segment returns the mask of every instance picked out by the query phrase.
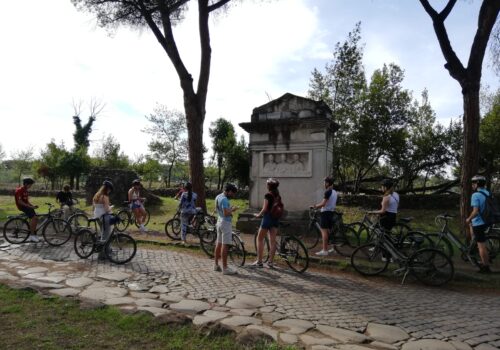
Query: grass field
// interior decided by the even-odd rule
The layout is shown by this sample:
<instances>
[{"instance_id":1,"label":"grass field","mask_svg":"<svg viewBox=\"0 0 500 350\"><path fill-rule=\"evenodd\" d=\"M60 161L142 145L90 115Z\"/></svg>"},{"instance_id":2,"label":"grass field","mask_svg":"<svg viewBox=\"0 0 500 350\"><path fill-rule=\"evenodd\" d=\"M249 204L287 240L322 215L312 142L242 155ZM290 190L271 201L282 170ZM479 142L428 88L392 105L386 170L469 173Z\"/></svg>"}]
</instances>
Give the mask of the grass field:
<instances>
[{"instance_id":1,"label":"grass field","mask_svg":"<svg viewBox=\"0 0 500 350\"><path fill-rule=\"evenodd\" d=\"M236 342L233 336L208 336L191 325L183 326L165 325L146 314L128 315L113 307L106 307L93 310L81 310L77 301L54 297L43 297L32 291L16 290L0 285L0 324L2 324L2 335L0 339L0 349L14 349L18 350L31 349L172 349L201 349L205 350L234 349L243 349L241 345ZM257 350L286 349L273 344L265 344L261 343L248 348Z\"/></svg>"}]
</instances>

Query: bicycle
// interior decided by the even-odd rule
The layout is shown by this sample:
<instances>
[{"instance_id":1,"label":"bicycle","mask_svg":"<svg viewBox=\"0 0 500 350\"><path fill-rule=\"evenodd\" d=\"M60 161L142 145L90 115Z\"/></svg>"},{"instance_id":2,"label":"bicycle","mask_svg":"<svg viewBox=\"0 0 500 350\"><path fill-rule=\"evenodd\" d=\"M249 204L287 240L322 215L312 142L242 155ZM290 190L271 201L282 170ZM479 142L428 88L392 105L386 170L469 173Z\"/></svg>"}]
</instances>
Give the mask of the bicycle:
<instances>
[{"instance_id":1,"label":"bicycle","mask_svg":"<svg viewBox=\"0 0 500 350\"><path fill-rule=\"evenodd\" d=\"M167 236L173 240L180 240L181 238L181 227L180 214L180 210L178 209L172 219L168 220L165 225L165 232Z\"/></svg>"},{"instance_id":2,"label":"bicycle","mask_svg":"<svg viewBox=\"0 0 500 350\"><path fill-rule=\"evenodd\" d=\"M468 245L464 244L449 228L448 221L455 217L444 213L446 214L437 215L435 221L437 225L442 224L441 232L429 232L425 234L431 239L435 248L441 250L448 256L452 258L454 254L454 246L460 251L462 260L464 261L468 261L474 266L480 267L481 263L475 237L472 238ZM486 246L491 263L496 257L500 251L500 237L494 234L486 234Z\"/></svg>"},{"instance_id":3,"label":"bicycle","mask_svg":"<svg viewBox=\"0 0 500 350\"><path fill-rule=\"evenodd\" d=\"M405 252L398 248L397 243L391 235L381 228L375 227L372 241L355 249L351 256L351 264L356 271L362 275L371 276L377 275L383 273L387 268L391 261L399 265L399 268L392 273L397 274L403 274L402 285L409 273L416 277L419 281L427 285L436 286L440 286L449 282L454 277L454 266L452 260L444 253L441 250L433 248L425 248L414 251ZM417 248L422 242L422 237L413 237L414 244Z\"/></svg>"},{"instance_id":4,"label":"bicycle","mask_svg":"<svg viewBox=\"0 0 500 350\"><path fill-rule=\"evenodd\" d=\"M333 245L335 251L342 256L350 256L353 248L359 247L359 239L355 230L351 227L343 223L343 213L338 211L334 211L334 221L332 229L329 230L329 243ZM309 220L308 231L306 235L296 235L304 244L307 249L313 249L318 243L321 237L321 229L318 218L320 210L310 207L309 210Z\"/></svg>"},{"instance_id":5,"label":"bicycle","mask_svg":"<svg viewBox=\"0 0 500 350\"><path fill-rule=\"evenodd\" d=\"M98 234L100 231L102 239L102 231L99 223L101 222L102 218L93 218L88 220L89 226L80 228L75 237L74 242L74 248L75 252L80 258L85 259L89 257L94 253L99 253L103 251L106 257L112 262L118 264L124 264L132 260L136 253L137 249L136 241L130 236L120 232L116 233L116 226L111 232L108 238L104 242L98 238ZM90 228L90 224L94 223L94 229Z\"/></svg>"},{"instance_id":6,"label":"bicycle","mask_svg":"<svg viewBox=\"0 0 500 350\"><path fill-rule=\"evenodd\" d=\"M45 241L52 246L60 246L66 243L71 238L72 230L69 224L65 220L56 218L53 214L53 209L54 205L50 203L45 203L49 208L47 214L37 214L36 216L40 219L35 230L35 234L40 230ZM3 229L3 233L5 240L12 244L20 244L25 242L28 238L30 234L30 224L29 220L25 214L19 214L21 215L10 216Z\"/></svg>"},{"instance_id":7,"label":"bicycle","mask_svg":"<svg viewBox=\"0 0 500 350\"><path fill-rule=\"evenodd\" d=\"M309 265L309 259L308 252L302 241L291 233L281 233L279 236L277 233L276 251L275 258L281 258L293 270L299 273L302 273L306 271ZM263 262L267 262L269 258L270 244L267 236L263 239L267 254ZM285 228L290 226L291 224L279 222L279 228ZM254 243L255 249L257 252L257 233L254 237Z\"/></svg>"},{"instance_id":8,"label":"bicycle","mask_svg":"<svg viewBox=\"0 0 500 350\"><path fill-rule=\"evenodd\" d=\"M118 225L115 226L117 231L122 232L127 229L129 225L135 224L136 227L139 228L139 225L136 219L133 211L130 206L130 201L123 201L123 207L118 210L117 215L120 220ZM150 213L148 209L144 208L146 213L146 217L144 223L144 227L148 224L150 220Z\"/></svg>"},{"instance_id":9,"label":"bicycle","mask_svg":"<svg viewBox=\"0 0 500 350\"><path fill-rule=\"evenodd\" d=\"M228 253L229 260L236 266L244 266L246 259L246 251L244 246L244 242L240 236L240 232L233 229L232 234L232 242L229 246ZM210 258L214 258L214 252L216 244L217 233L216 230L208 230L200 233L200 242L202 249L207 255Z\"/></svg>"}]
</instances>

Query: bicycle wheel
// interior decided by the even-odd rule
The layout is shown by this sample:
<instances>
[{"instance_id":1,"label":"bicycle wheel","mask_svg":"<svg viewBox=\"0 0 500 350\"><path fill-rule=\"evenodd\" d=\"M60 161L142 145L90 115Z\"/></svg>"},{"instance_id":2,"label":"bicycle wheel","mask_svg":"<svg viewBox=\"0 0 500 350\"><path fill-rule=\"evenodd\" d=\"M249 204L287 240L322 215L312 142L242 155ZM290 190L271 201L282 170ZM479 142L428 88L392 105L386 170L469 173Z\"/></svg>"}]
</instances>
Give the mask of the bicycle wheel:
<instances>
[{"instance_id":1,"label":"bicycle wheel","mask_svg":"<svg viewBox=\"0 0 500 350\"><path fill-rule=\"evenodd\" d=\"M267 236L267 234L263 241L264 243L263 258L263 262L267 262L269 258L269 254L270 248L269 240ZM257 239L258 231L254 236L254 245L255 253L257 256Z\"/></svg>"},{"instance_id":2,"label":"bicycle wheel","mask_svg":"<svg viewBox=\"0 0 500 350\"><path fill-rule=\"evenodd\" d=\"M118 221L115 224L115 230L119 232L121 232L125 231L128 227L130 223L131 217L131 215L128 210L124 209L122 209L115 215L118 217Z\"/></svg>"},{"instance_id":3,"label":"bicycle wheel","mask_svg":"<svg viewBox=\"0 0 500 350\"><path fill-rule=\"evenodd\" d=\"M181 223L179 218L173 218L166 222L165 227L165 232L167 236L173 240L180 240L181 238Z\"/></svg>"},{"instance_id":4,"label":"bicycle wheel","mask_svg":"<svg viewBox=\"0 0 500 350\"><path fill-rule=\"evenodd\" d=\"M407 225L402 223L395 223L391 230L391 234L392 236L401 237L409 234L407 233L413 230Z\"/></svg>"},{"instance_id":5,"label":"bicycle wheel","mask_svg":"<svg viewBox=\"0 0 500 350\"><path fill-rule=\"evenodd\" d=\"M369 227L367 226L362 222L354 222L346 225L350 227L356 232L358 238L359 244L360 245L362 245L370 242L372 238L372 236Z\"/></svg>"},{"instance_id":6,"label":"bicycle wheel","mask_svg":"<svg viewBox=\"0 0 500 350\"><path fill-rule=\"evenodd\" d=\"M448 257L452 258L453 256L453 247L450 241L445 237L440 237L440 235L436 233L425 234L431 240L433 245L432 247L439 250L443 251Z\"/></svg>"},{"instance_id":7,"label":"bicycle wheel","mask_svg":"<svg viewBox=\"0 0 500 350\"><path fill-rule=\"evenodd\" d=\"M77 233L80 228L88 227L89 225L88 217L84 213L78 212L69 217L68 222L72 230L72 233Z\"/></svg>"},{"instance_id":8,"label":"bicycle wheel","mask_svg":"<svg viewBox=\"0 0 500 350\"><path fill-rule=\"evenodd\" d=\"M334 245L334 250L341 255L345 257L350 257L354 249L359 246L359 239L355 230L351 227L346 226L342 226L340 233L334 233L333 243ZM337 237L334 236L337 235Z\"/></svg>"},{"instance_id":9,"label":"bicycle wheel","mask_svg":"<svg viewBox=\"0 0 500 350\"><path fill-rule=\"evenodd\" d=\"M355 270L359 273L363 275L372 276L377 275L385 271L388 267L390 254L382 247L375 243L371 242L360 246L354 250L351 256L351 264Z\"/></svg>"},{"instance_id":10,"label":"bicycle wheel","mask_svg":"<svg viewBox=\"0 0 500 350\"><path fill-rule=\"evenodd\" d=\"M96 236L94 232L88 228L81 228L76 235L74 241L74 248L75 252L80 258L85 259L89 257L94 252L96 243Z\"/></svg>"},{"instance_id":11,"label":"bicycle wheel","mask_svg":"<svg viewBox=\"0 0 500 350\"><path fill-rule=\"evenodd\" d=\"M215 229L213 230L200 230L198 234L200 239L200 245L202 249L209 258L213 258L214 256L214 252L216 244L216 240L217 236Z\"/></svg>"},{"instance_id":12,"label":"bicycle wheel","mask_svg":"<svg viewBox=\"0 0 500 350\"><path fill-rule=\"evenodd\" d=\"M440 250L432 248L425 248L414 253L410 258L408 262L408 267L410 271L418 280L427 285L434 286L440 286L449 282L454 277L454 267L452 261L445 253Z\"/></svg>"},{"instance_id":13,"label":"bicycle wheel","mask_svg":"<svg viewBox=\"0 0 500 350\"><path fill-rule=\"evenodd\" d=\"M3 228L3 234L6 241L12 244L20 244L24 242L28 239L30 233L29 226L28 222L24 219L15 217L8 220L5 224Z\"/></svg>"},{"instance_id":14,"label":"bicycle wheel","mask_svg":"<svg viewBox=\"0 0 500 350\"><path fill-rule=\"evenodd\" d=\"M244 243L238 235L233 233L232 238L232 245L229 247L228 256L231 262L236 266L244 266L246 258L246 252L244 247Z\"/></svg>"},{"instance_id":15,"label":"bicycle wheel","mask_svg":"<svg viewBox=\"0 0 500 350\"><path fill-rule=\"evenodd\" d=\"M118 233L113 235L106 244L104 248L106 257L112 262L118 264L124 264L132 260L136 253L137 249L137 245L134 239L130 236L126 234Z\"/></svg>"},{"instance_id":16,"label":"bicycle wheel","mask_svg":"<svg viewBox=\"0 0 500 350\"><path fill-rule=\"evenodd\" d=\"M490 260L490 265L494 265L496 259L500 253L500 239L498 236L494 235L489 235L487 236L486 245Z\"/></svg>"},{"instance_id":17,"label":"bicycle wheel","mask_svg":"<svg viewBox=\"0 0 500 350\"><path fill-rule=\"evenodd\" d=\"M71 227L68 222L62 219L51 218L46 223L43 228L42 234L45 240L49 245L54 246L60 246L64 244L70 240L72 233Z\"/></svg>"},{"instance_id":18,"label":"bicycle wheel","mask_svg":"<svg viewBox=\"0 0 500 350\"><path fill-rule=\"evenodd\" d=\"M314 223L309 224L309 225L306 233L296 235L296 237L302 241L304 245L308 250L313 248L316 247L321 237L321 233L318 228Z\"/></svg>"},{"instance_id":19,"label":"bicycle wheel","mask_svg":"<svg viewBox=\"0 0 500 350\"><path fill-rule=\"evenodd\" d=\"M277 253L278 256L285 260L286 264L293 270L299 273L302 273L307 270L309 263L309 259L308 255L307 250L303 244L300 240L293 236L289 236L282 238L280 249Z\"/></svg>"},{"instance_id":20,"label":"bicycle wheel","mask_svg":"<svg viewBox=\"0 0 500 350\"><path fill-rule=\"evenodd\" d=\"M144 221L144 226L145 226L149 223L150 219L150 212L146 207L145 209L146 215ZM136 227L139 227L139 225L135 219L135 216L134 219L134 223Z\"/></svg>"},{"instance_id":21,"label":"bicycle wheel","mask_svg":"<svg viewBox=\"0 0 500 350\"><path fill-rule=\"evenodd\" d=\"M425 248L433 248L434 245L431 239L424 233L417 231L410 231L400 237L400 239L396 245L396 249L397 248L407 257L409 257L418 250Z\"/></svg>"}]
</instances>

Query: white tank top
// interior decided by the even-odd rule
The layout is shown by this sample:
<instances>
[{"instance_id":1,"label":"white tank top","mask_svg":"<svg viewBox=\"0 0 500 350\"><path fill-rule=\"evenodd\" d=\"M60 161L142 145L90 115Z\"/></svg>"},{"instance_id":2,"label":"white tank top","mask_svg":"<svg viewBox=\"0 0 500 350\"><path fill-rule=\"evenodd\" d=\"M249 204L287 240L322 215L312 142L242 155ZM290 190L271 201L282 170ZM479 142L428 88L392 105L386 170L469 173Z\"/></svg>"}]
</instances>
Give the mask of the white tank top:
<instances>
[{"instance_id":1,"label":"white tank top","mask_svg":"<svg viewBox=\"0 0 500 350\"><path fill-rule=\"evenodd\" d=\"M389 195L389 202L386 211L392 213L397 213L398 211L399 199L399 195L395 192L393 192L393 193Z\"/></svg>"},{"instance_id":2,"label":"white tank top","mask_svg":"<svg viewBox=\"0 0 500 350\"><path fill-rule=\"evenodd\" d=\"M94 212L93 214L94 218L101 218L102 216L102 215L106 214L106 212L104 208L104 204L97 203L99 204L94 204Z\"/></svg>"}]
</instances>

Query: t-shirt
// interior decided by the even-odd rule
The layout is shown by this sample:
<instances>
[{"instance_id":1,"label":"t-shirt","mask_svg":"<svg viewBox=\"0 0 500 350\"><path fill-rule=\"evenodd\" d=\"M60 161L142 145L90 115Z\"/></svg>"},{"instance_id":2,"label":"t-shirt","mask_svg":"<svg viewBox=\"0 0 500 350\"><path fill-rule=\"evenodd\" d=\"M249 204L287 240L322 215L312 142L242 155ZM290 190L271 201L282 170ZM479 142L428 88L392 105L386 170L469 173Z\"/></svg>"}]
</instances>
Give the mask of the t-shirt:
<instances>
[{"instance_id":1,"label":"t-shirt","mask_svg":"<svg viewBox=\"0 0 500 350\"><path fill-rule=\"evenodd\" d=\"M72 193L70 192L60 191L56 196L57 201L62 204L72 205Z\"/></svg>"},{"instance_id":2,"label":"t-shirt","mask_svg":"<svg viewBox=\"0 0 500 350\"><path fill-rule=\"evenodd\" d=\"M21 205L20 201L22 201L25 203L29 203L29 201L28 190L23 186L16 188L15 193L15 199L16 207L21 210L21 209L25 207L24 205Z\"/></svg>"},{"instance_id":3,"label":"t-shirt","mask_svg":"<svg viewBox=\"0 0 500 350\"><path fill-rule=\"evenodd\" d=\"M472 226L477 226L484 225L485 223L480 215L484 210L485 209L486 197L479 193L476 192L472 194L471 201L471 206L479 209L479 214L477 215L471 220ZM491 195L490 194L486 189L479 189L477 190L483 193L487 196Z\"/></svg>"},{"instance_id":4,"label":"t-shirt","mask_svg":"<svg viewBox=\"0 0 500 350\"><path fill-rule=\"evenodd\" d=\"M334 211L336 206L337 199L337 195L336 191L332 189L329 189L325 191L324 195L324 199L328 200L327 201L324 207L321 208L321 212L330 211Z\"/></svg>"},{"instance_id":5,"label":"t-shirt","mask_svg":"<svg viewBox=\"0 0 500 350\"><path fill-rule=\"evenodd\" d=\"M196 213L196 204L197 194L193 192L192 191L192 195L191 200L188 199L189 193L189 192L185 191L181 196L180 200L180 204L179 206L181 210L181 213L189 214L193 214Z\"/></svg>"},{"instance_id":6,"label":"t-shirt","mask_svg":"<svg viewBox=\"0 0 500 350\"><path fill-rule=\"evenodd\" d=\"M271 193L269 192L265 194L265 198L268 202L268 207L266 209L266 213L270 213L271 209L273 205L274 199L274 195Z\"/></svg>"},{"instance_id":7,"label":"t-shirt","mask_svg":"<svg viewBox=\"0 0 500 350\"><path fill-rule=\"evenodd\" d=\"M223 194L225 193L221 193L216 197L215 202L219 220L230 222L231 222L232 218L232 215L228 216L224 216L224 209L229 209L230 207L230 202L228 198Z\"/></svg>"},{"instance_id":8,"label":"t-shirt","mask_svg":"<svg viewBox=\"0 0 500 350\"><path fill-rule=\"evenodd\" d=\"M398 210L399 203L400 197L399 199L399 194L395 192L393 192L393 193L389 195L389 202L386 210L387 212L397 214Z\"/></svg>"}]
</instances>

